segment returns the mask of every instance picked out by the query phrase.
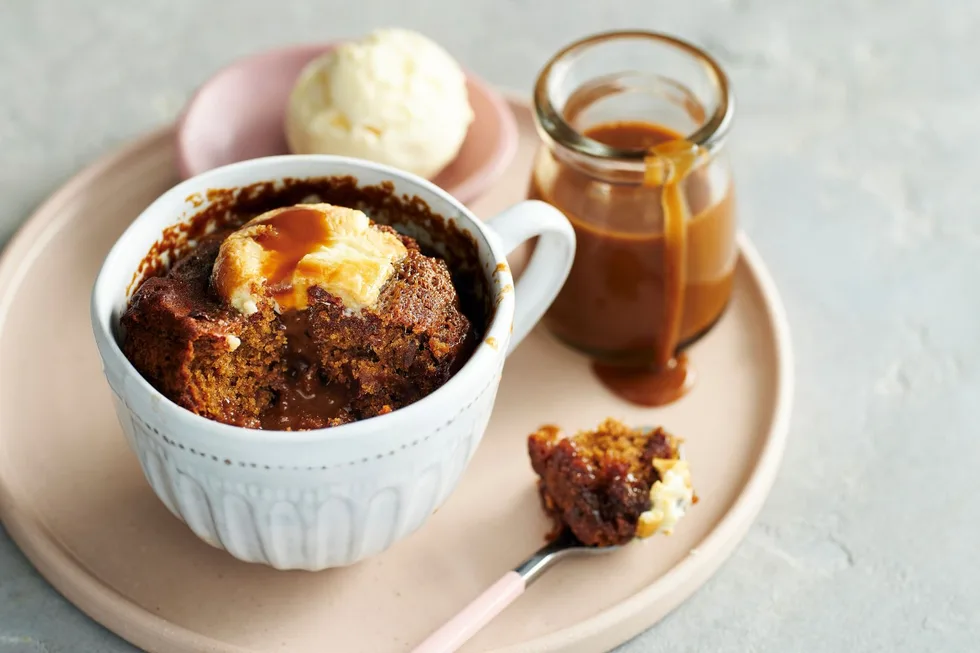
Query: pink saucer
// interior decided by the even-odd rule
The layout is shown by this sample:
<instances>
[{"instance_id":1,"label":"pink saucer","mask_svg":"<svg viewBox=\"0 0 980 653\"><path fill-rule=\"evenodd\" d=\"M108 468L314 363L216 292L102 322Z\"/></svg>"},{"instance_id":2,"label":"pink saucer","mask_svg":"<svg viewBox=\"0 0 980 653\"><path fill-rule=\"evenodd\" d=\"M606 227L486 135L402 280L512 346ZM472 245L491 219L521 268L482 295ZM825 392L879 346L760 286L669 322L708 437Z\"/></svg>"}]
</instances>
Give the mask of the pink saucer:
<instances>
[{"instance_id":1,"label":"pink saucer","mask_svg":"<svg viewBox=\"0 0 980 653\"><path fill-rule=\"evenodd\" d=\"M312 59L333 48L335 44L294 46L265 52L241 59L222 69L203 84L189 101L178 122L176 132L178 165L181 176L186 178L219 166L247 159L289 153L282 127L288 95L302 68ZM431 180L464 202L473 200L497 180L514 157L517 146L517 129L515 117L504 99L483 81L469 74L467 80L470 103L476 115L457 158Z\"/></svg>"}]
</instances>

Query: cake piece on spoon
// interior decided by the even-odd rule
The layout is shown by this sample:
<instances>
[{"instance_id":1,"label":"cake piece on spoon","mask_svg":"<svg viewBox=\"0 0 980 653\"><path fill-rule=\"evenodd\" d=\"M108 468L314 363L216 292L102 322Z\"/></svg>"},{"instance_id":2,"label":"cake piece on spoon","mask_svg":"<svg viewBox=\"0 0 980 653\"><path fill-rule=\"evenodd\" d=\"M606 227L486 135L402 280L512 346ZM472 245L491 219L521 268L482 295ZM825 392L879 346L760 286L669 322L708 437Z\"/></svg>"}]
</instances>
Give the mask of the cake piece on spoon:
<instances>
[{"instance_id":1,"label":"cake piece on spoon","mask_svg":"<svg viewBox=\"0 0 980 653\"><path fill-rule=\"evenodd\" d=\"M567 527L581 543L591 546L612 546L624 544L635 538L645 538L658 533L671 534L677 523L697 500L692 487L688 463L679 455L679 440L661 429L635 429L611 418L604 421L593 431L584 431L569 437L556 426L544 426L528 437L528 449L533 469L540 476L539 489L544 508L555 521L555 528L550 537L556 537Z\"/></svg>"}]
</instances>

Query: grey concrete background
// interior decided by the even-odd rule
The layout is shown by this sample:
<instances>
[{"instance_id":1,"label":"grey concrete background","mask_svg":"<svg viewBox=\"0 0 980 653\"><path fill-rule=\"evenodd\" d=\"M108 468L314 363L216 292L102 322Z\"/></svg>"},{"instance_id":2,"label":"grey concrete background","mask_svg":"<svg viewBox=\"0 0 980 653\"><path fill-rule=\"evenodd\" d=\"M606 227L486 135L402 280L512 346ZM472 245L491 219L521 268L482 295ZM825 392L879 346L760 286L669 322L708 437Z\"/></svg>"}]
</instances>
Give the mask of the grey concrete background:
<instances>
[{"instance_id":1,"label":"grey concrete background","mask_svg":"<svg viewBox=\"0 0 980 653\"><path fill-rule=\"evenodd\" d=\"M798 361L798 392L791 439L779 480L755 527L731 560L699 594L655 628L621 650L673 653L980 651L980 431L978 427L980 336L980 5L969 0L679 1L487 0L225 1L155 0L0 0L0 240L4 241L44 197L93 158L173 118L188 94L207 74L240 55L288 42L325 40L393 23L422 30L446 45L464 64L497 84L526 90L549 53L578 36L608 28L635 27L671 31L708 47L728 66L740 99L734 146L743 223L773 270L788 307ZM59 598L0 532L0 653L133 650Z\"/></svg>"}]
</instances>

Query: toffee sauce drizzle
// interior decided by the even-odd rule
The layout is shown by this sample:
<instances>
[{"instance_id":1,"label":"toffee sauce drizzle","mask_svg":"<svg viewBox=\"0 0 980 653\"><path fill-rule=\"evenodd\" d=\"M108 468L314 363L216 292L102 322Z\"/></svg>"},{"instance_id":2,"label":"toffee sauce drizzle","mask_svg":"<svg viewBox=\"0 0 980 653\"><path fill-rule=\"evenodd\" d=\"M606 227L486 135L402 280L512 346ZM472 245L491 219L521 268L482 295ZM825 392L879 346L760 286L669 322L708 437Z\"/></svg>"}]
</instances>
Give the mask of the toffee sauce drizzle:
<instances>
[{"instance_id":1,"label":"toffee sauce drizzle","mask_svg":"<svg viewBox=\"0 0 980 653\"><path fill-rule=\"evenodd\" d=\"M336 417L348 403L348 389L330 383L320 369L316 344L310 334L309 309L297 310L292 279L303 258L317 247L329 241L331 235L321 212L312 208L294 207L276 214L264 223L272 228L257 235L255 240L268 254L262 272L268 288L282 309L280 317L287 342L285 361L285 382L276 402L262 416L262 428L267 429L285 429L308 420Z\"/></svg>"},{"instance_id":2,"label":"toffee sauce drizzle","mask_svg":"<svg viewBox=\"0 0 980 653\"><path fill-rule=\"evenodd\" d=\"M701 152L698 147L670 130L655 124L637 121L597 124L584 132L586 136L607 144L622 147L642 147L648 149L643 185L650 188L660 187L663 222L663 286L664 306L663 317L654 350L653 367L616 366L596 361L592 364L594 372L603 384L626 401L645 406L662 406L679 399L693 387L696 374L686 355L675 355L680 341L687 283L688 247L687 229L691 216L682 184L699 161Z\"/></svg>"}]
</instances>

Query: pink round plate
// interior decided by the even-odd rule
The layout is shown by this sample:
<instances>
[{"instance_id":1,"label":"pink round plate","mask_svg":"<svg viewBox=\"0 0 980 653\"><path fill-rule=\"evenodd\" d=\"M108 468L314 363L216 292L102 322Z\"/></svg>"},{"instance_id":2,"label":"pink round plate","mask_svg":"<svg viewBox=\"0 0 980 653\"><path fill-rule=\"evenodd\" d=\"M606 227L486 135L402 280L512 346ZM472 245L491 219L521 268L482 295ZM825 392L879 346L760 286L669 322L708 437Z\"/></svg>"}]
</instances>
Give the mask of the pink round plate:
<instances>
[{"instance_id":1,"label":"pink round plate","mask_svg":"<svg viewBox=\"0 0 980 653\"><path fill-rule=\"evenodd\" d=\"M459 650L463 653L594 653L606 651L655 623L688 597L712 575L742 539L770 491L788 433L793 381L791 341L780 298L759 254L743 235L731 302L722 321L688 352L700 376L692 392L669 407L649 409L624 403L606 391L591 372L588 361L536 329L508 359L489 427L457 490L419 531L377 556L348 567L316 572L285 572L239 561L201 541L163 506L147 484L117 422L92 336L88 304L91 284L109 247L142 209L175 183L173 135L169 129L150 135L91 166L59 190L29 220L3 253L0 271L0 517L12 537L47 579L87 614L146 651L173 653L406 653L507 571L541 546L550 524L541 507L527 453L526 435L544 423L556 422L568 429L586 428L611 415L635 424L661 424L683 436L700 501L671 536L649 538L607 555L563 561ZM524 197L538 139L528 104L517 99L511 104L519 129L518 154L495 185L470 208L487 218ZM686 641L661 643L663 650L697 651L697 632Z\"/></svg>"},{"instance_id":2,"label":"pink round plate","mask_svg":"<svg viewBox=\"0 0 980 653\"><path fill-rule=\"evenodd\" d=\"M187 104L178 122L176 131L178 168L182 177L187 178L219 166L248 159L289 153L282 125L289 93L304 66L318 56L337 46L333 43L312 45L302 45L267 51L238 60L215 74L202 85ZM497 180L514 157L517 145L517 126L513 115L504 99L484 82L468 73L467 78L469 97L475 117L458 156L432 180L462 201L472 201Z\"/></svg>"}]
</instances>

